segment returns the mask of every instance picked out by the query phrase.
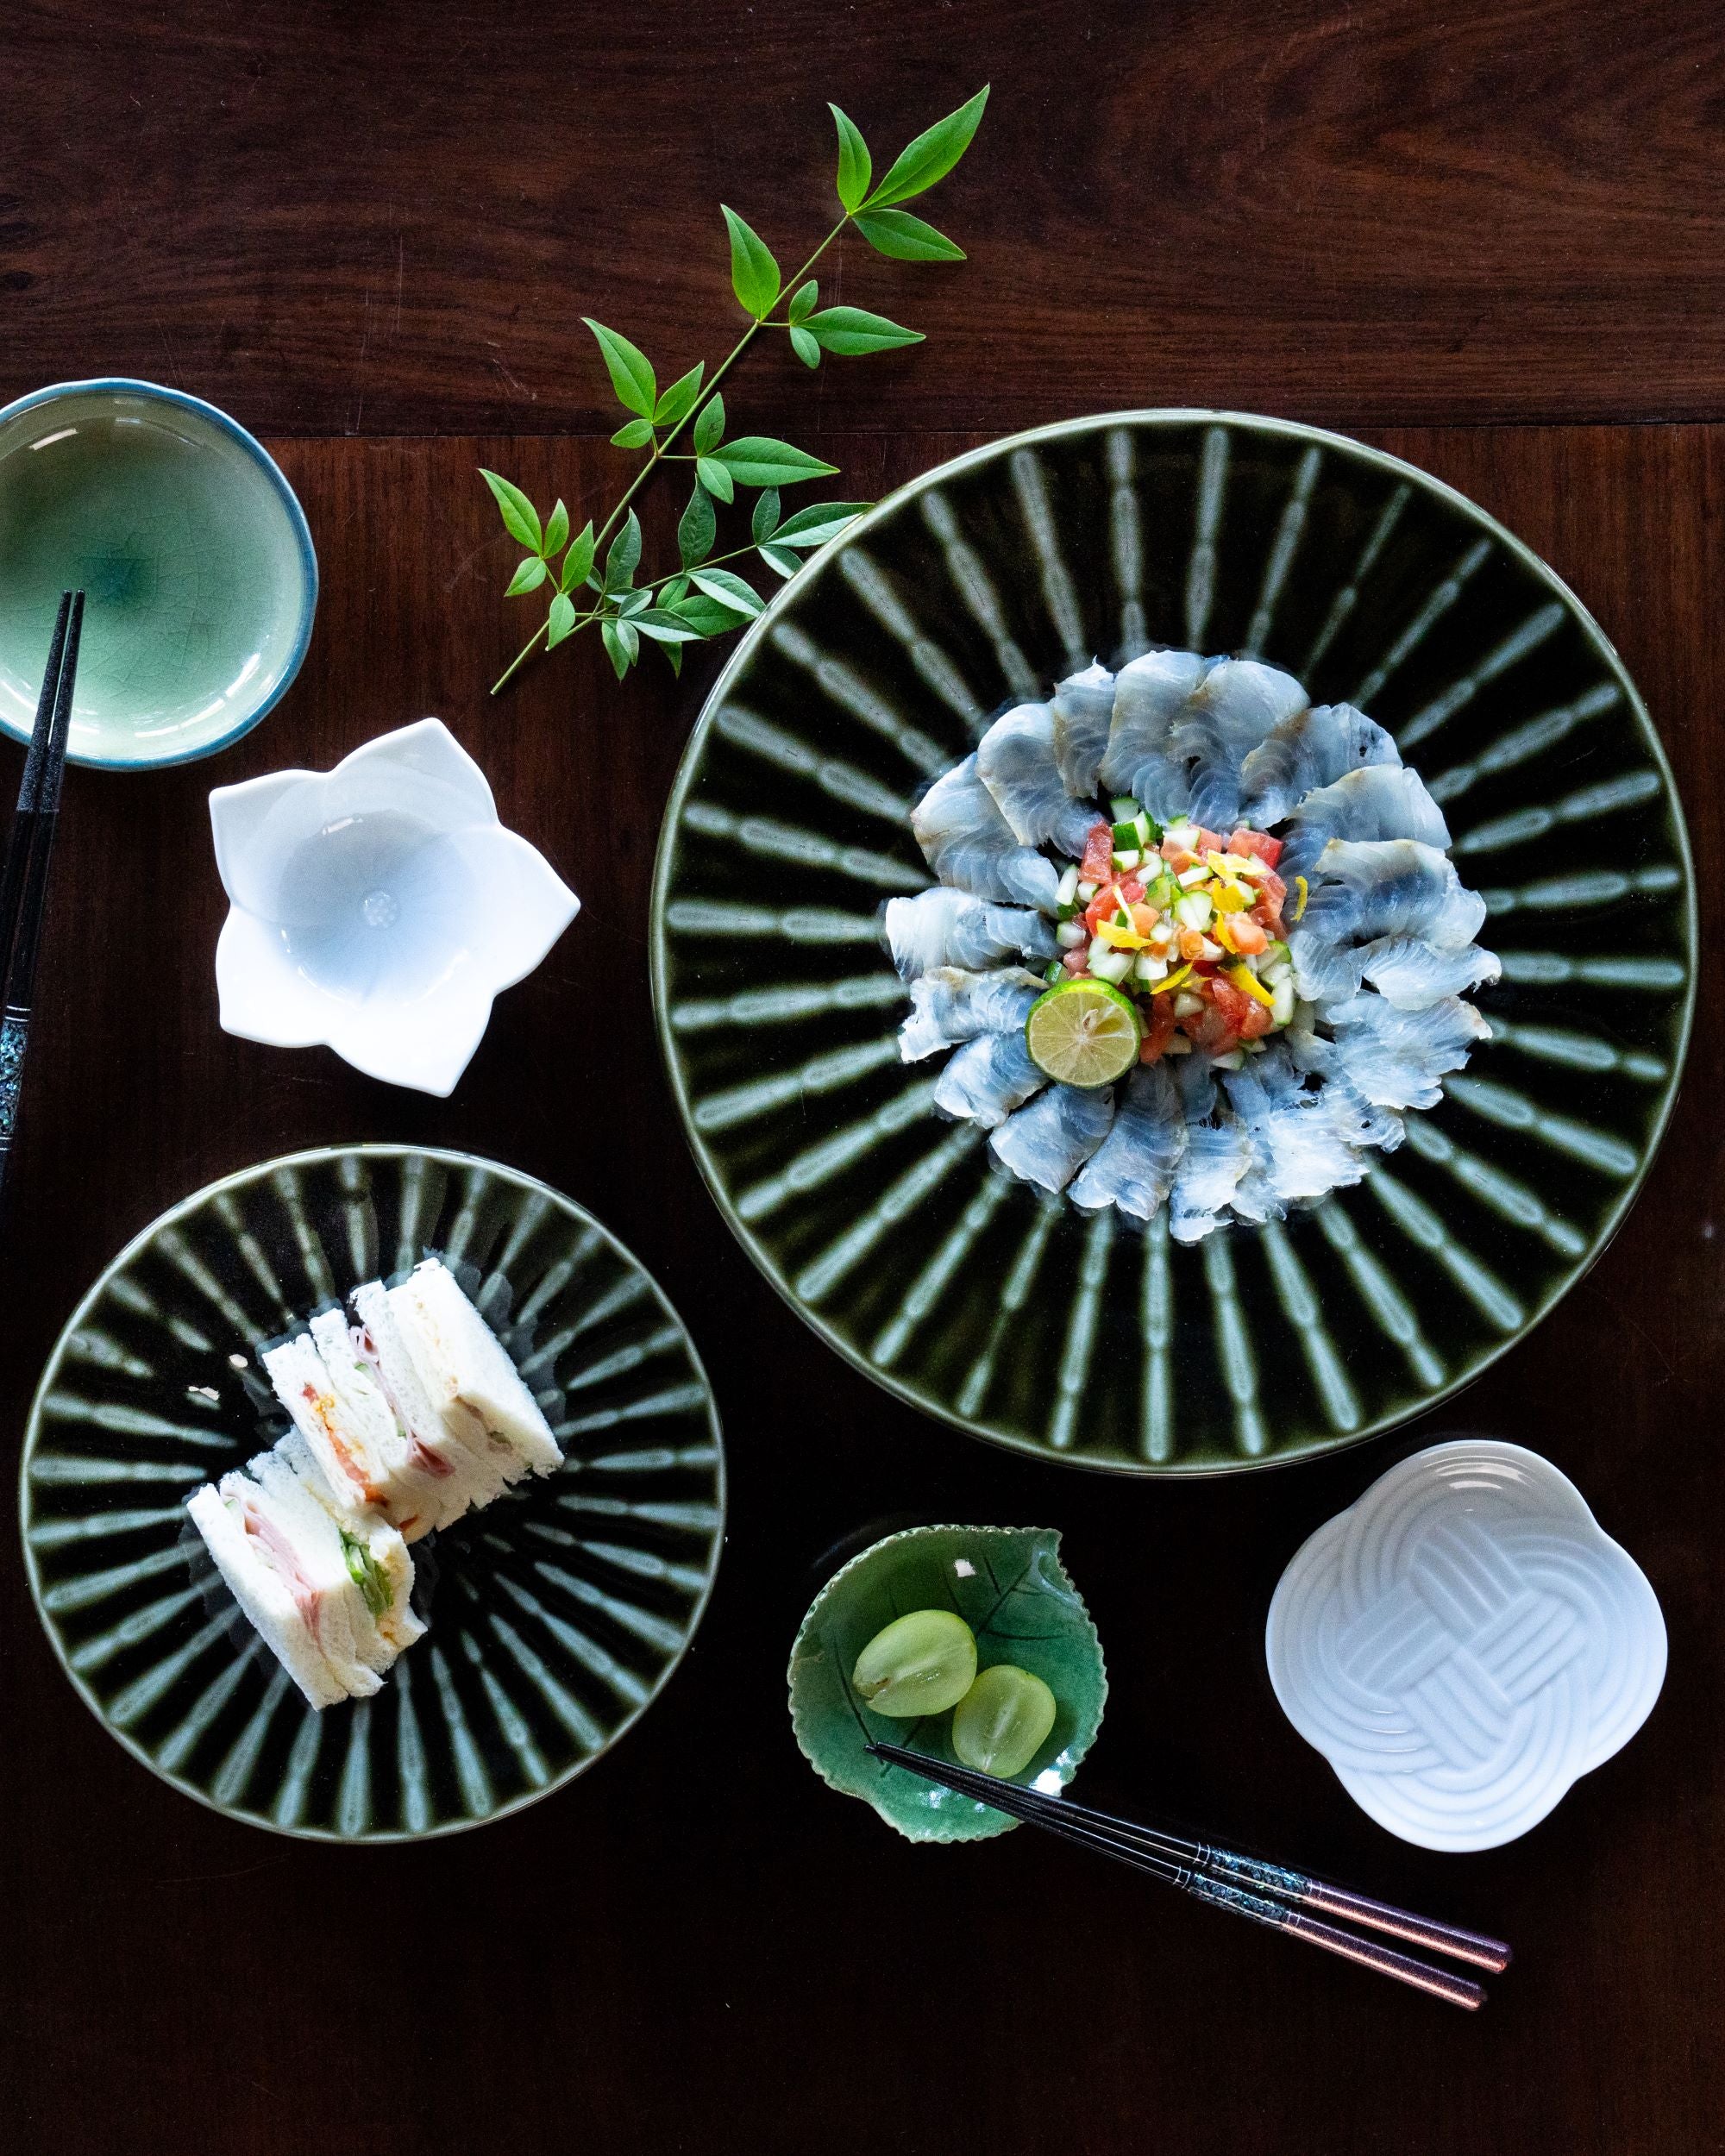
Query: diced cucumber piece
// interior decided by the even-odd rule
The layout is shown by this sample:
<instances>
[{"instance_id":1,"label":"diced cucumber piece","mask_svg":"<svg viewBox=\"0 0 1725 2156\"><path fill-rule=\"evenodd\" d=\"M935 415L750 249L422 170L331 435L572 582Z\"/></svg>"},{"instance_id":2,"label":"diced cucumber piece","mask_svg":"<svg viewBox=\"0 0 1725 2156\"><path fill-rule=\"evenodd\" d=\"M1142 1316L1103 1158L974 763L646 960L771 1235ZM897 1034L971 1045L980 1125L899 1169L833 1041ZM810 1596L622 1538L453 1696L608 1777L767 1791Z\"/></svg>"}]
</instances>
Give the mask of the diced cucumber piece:
<instances>
[{"instance_id":1,"label":"diced cucumber piece","mask_svg":"<svg viewBox=\"0 0 1725 2156\"><path fill-rule=\"evenodd\" d=\"M1189 990L1182 989L1176 992L1175 1013L1177 1019L1200 1015L1204 1007L1204 998Z\"/></svg>"},{"instance_id":2,"label":"diced cucumber piece","mask_svg":"<svg viewBox=\"0 0 1725 2156\"><path fill-rule=\"evenodd\" d=\"M1154 829L1151 819L1141 811L1131 820L1140 846L1147 846L1151 843Z\"/></svg>"},{"instance_id":3,"label":"diced cucumber piece","mask_svg":"<svg viewBox=\"0 0 1725 2156\"><path fill-rule=\"evenodd\" d=\"M1091 958L1089 970L1093 976L1114 984L1123 981L1130 972L1132 962L1132 954L1127 951L1104 950L1103 956Z\"/></svg>"},{"instance_id":4,"label":"diced cucumber piece","mask_svg":"<svg viewBox=\"0 0 1725 2156\"><path fill-rule=\"evenodd\" d=\"M1145 982L1155 983L1166 978L1170 970L1169 961L1147 951L1137 954L1134 969L1135 977Z\"/></svg>"},{"instance_id":5,"label":"diced cucumber piece","mask_svg":"<svg viewBox=\"0 0 1725 2156\"><path fill-rule=\"evenodd\" d=\"M1128 819L1115 823L1113 828L1113 843L1117 848L1134 847L1138 843L1138 834L1135 821Z\"/></svg>"},{"instance_id":6,"label":"diced cucumber piece","mask_svg":"<svg viewBox=\"0 0 1725 2156\"><path fill-rule=\"evenodd\" d=\"M1255 1056L1258 1056L1265 1053L1267 1044L1262 1037L1241 1043L1241 1046L1246 1053Z\"/></svg>"},{"instance_id":7,"label":"diced cucumber piece","mask_svg":"<svg viewBox=\"0 0 1725 2156\"><path fill-rule=\"evenodd\" d=\"M1057 985L1068 977L1067 970L1060 960L1057 959L1050 962L1044 970L1043 979L1051 985Z\"/></svg>"},{"instance_id":8,"label":"diced cucumber piece","mask_svg":"<svg viewBox=\"0 0 1725 2156\"><path fill-rule=\"evenodd\" d=\"M1056 896L1057 903L1063 907L1069 907L1075 902L1080 882L1078 867L1076 863L1069 865L1057 883Z\"/></svg>"},{"instance_id":9,"label":"diced cucumber piece","mask_svg":"<svg viewBox=\"0 0 1725 2156\"><path fill-rule=\"evenodd\" d=\"M1077 902L1086 906L1096 896L1097 885L1090 880L1082 880L1076 884L1075 895Z\"/></svg>"},{"instance_id":10,"label":"diced cucumber piece","mask_svg":"<svg viewBox=\"0 0 1725 2156\"><path fill-rule=\"evenodd\" d=\"M1214 1056L1212 1061L1215 1069L1228 1070L1239 1070L1242 1066L1244 1059L1240 1047L1237 1047L1225 1054Z\"/></svg>"},{"instance_id":11,"label":"diced cucumber piece","mask_svg":"<svg viewBox=\"0 0 1725 2156\"><path fill-rule=\"evenodd\" d=\"M1193 1045L1191 1040L1184 1035L1176 1031L1172 1034L1166 1044L1164 1052L1168 1055L1186 1055L1192 1052Z\"/></svg>"},{"instance_id":12,"label":"diced cucumber piece","mask_svg":"<svg viewBox=\"0 0 1725 2156\"><path fill-rule=\"evenodd\" d=\"M1288 1026L1293 1018L1295 1005L1294 985L1291 976L1284 975L1271 987L1271 1013L1273 1025L1279 1029Z\"/></svg>"},{"instance_id":13,"label":"diced cucumber piece","mask_svg":"<svg viewBox=\"0 0 1725 2156\"><path fill-rule=\"evenodd\" d=\"M1257 961L1256 968L1261 980L1266 987L1272 989L1282 981L1292 981L1291 968L1285 961L1270 961L1266 954Z\"/></svg>"},{"instance_id":14,"label":"diced cucumber piece","mask_svg":"<svg viewBox=\"0 0 1725 2156\"><path fill-rule=\"evenodd\" d=\"M1112 855L1112 865L1115 874L1126 874L1136 869L1140 865L1141 853L1134 848L1115 851Z\"/></svg>"},{"instance_id":15,"label":"diced cucumber piece","mask_svg":"<svg viewBox=\"0 0 1725 2156\"><path fill-rule=\"evenodd\" d=\"M1189 890L1210 881L1211 872L1206 864L1195 862L1193 866L1181 872L1176 880L1182 888Z\"/></svg>"},{"instance_id":16,"label":"diced cucumber piece","mask_svg":"<svg viewBox=\"0 0 1725 2156\"><path fill-rule=\"evenodd\" d=\"M1107 944L1099 937L1093 937L1089 942L1087 956L1087 965L1094 970L1099 960L1113 956L1113 947Z\"/></svg>"},{"instance_id":17,"label":"diced cucumber piece","mask_svg":"<svg viewBox=\"0 0 1725 2156\"><path fill-rule=\"evenodd\" d=\"M1211 899L1206 893L1193 892L1182 896L1176 904L1173 910L1176 918L1182 926L1201 932L1208 928L1213 918L1214 909Z\"/></svg>"},{"instance_id":18,"label":"diced cucumber piece","mask_svg":"<svg viewBox=\"0 0 1725 2156\"><path fill-rule=\"evenodd\" d=\"M1057 940L1063 950L1075 950L1082 947L1089 942L1089 931L1081 919L1074 918L1060 923L1055 931Z\"/></svg>"},{"instance_id":19,"label":"diced cucumber piece","mask_svg":"<svg viewBox=\"0 0 1725 2156\"><path fill-rule=\"evenodd\" d=\"M1155 876L1146 889L1147 901L1164 912L1173 906L1180 889L1172 875L1164 870Z\"/></svg>"},{"instance_id":20,"label":"diced cucumber piece","mask_svg":"<svg viewBox=\"0 0 1725 2156\"><path fill-rule=\"evenodd\" d=\"M1117 824L1130 822L1140 814L1140 805L1133 797L1113 797L1110 801L1111 816Z\"/></svg>"}]
</instances>

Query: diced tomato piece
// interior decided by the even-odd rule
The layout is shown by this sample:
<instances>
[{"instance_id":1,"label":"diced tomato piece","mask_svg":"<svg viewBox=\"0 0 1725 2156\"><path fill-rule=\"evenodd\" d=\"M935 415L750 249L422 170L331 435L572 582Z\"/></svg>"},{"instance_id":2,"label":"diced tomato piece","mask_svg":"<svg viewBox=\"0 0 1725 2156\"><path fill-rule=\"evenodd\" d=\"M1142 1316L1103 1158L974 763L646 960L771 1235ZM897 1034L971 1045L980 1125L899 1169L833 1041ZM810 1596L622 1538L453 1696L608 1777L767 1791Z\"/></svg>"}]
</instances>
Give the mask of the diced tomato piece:
<instances>
[{"instance_id":1,"label":"diced tomato piece","mask_svg":"<svg viewBox=\"0 0 1725 2156\"><path fill-rule=\"evenodd\" d=\"M1260 921L1272 937L1284 940L1286 933L1282 910L1287 896L1287 884L1273 871L1264 879L1262 887L1264 896L1252 910L1254 917Z\"/></svg>"},{"instance_id":2,"label":"diced tomato piece","mask_svg":"<svg viewBox=\"0 0 1725 2156\"><path fill-rule=\"evenodd\" d=\"M1145 904L1134 902L1129 906L1134 929L1138 934L1148 937L1161 918L1157 908Z\"/></svg>"},{"instance_id":3,"label":"diced tomato piece","mask_svg":"<svg viewBox=\"0 0 1725 2156\"><path fill-rule=\"evenodd\" d=\"M1245 956L1260 953L1266 949L1269 937L1264 927L1250 915L1235 915L1229 920L1228 928L1235 950Z\"/></svg>"},{"instance_id":4,"label":"diced tomato piece","mask_svg":"<svg viewBox=\"0 0 1725 2156\"><path fill-rule=\"evenodd\" d=\"M1209 1001L1198 1021L1189 1029L1195 1045L1215 1056L1229 1053L1239 1043L1239 1032L1218 1001ZM1251 1000L1239 996L1239 991L1232 991L1240 1001L1249 1003ZM1214 983L1216 988L1227 987L1227 983Z\"/></svg>"},{"instance_id":5,"label":"diced tomato piece","mask_svg":"<svg viewBox=\"0 0 1725 2156\"><path fill-rule=\"evenodd\" d=\"M1063 953L1062 962L1067 973L1075 977L1088 972L1088 946L1082 946Z\"/></svg>"},{"instance_id":6,"label":"diced tomato piece","mask_svg":"<svg viewBox=\"0 0 1725 2156\"><path fill-rule=\"evenodd\" d=\"M1144 899L1146 888L1138 876L1129 874L1120 880L1118 888L1121 898L1130 907Z\"/></svg>"},{"instance_id":7,"label":"diced tomato piece","mask_svg":"<svg viewBox=\"0 0 1725 2156\"><path fill-rule=\"evenodd\" d=\"M1243 1040L1250 1040L1260 1037L1269 1032L1274 1022L1272 1010L1253 999L1248 999L1251 1009L1240 1025L1240 1036Z\"/></svg>"},{"instance_id":8,"label":"diced tomato piece","mask_svg":"<svg viewBox=\"0 0 1725 2156\"><path fill-rule=\"evenodd\" d=\"M1107 882L1111 873L1113 841L1112 824L1099 823L1089 830L1080 865L1080 880L1094 881L1100 885Z\"/></svg>"},{"instance_id":9,"label":"diced tomato piece","mask_svg":"<svg viewBox=\"0 0 1725 2156\"><path fill-rule=\"evenodd\" d=\"M1194 930L1182 929L1177 939L1181 957L1189 962L1196 962L1201 956L1206 939L1201 932Z\"/></svg>"},{"instance_id":10,"label":"diced tomato piece","mask_svg":"<svg viewBox=\"0 0 1725 2156\"><path fill-rule=\"evenodd\" d=\"M1182 847L1172 845L1165 842L1161 851L1164 868L1170 874L1177 876L1195 864L1196 857Z\"/></svg>"},{"instance_id":11,"label":"diced tomato piece","mask_svg":"<svg viewBox=\"0 0 1725 2156\"><path fill-rule=\"evenodd\" d=\"M1173 994L1164 994L1153 999L1150 1019L1140 1048L1140 1062L1147 1064L1157 1062L1164 1053L1176 1025Z\"/></svg>"},{"instance_id":12,"label":"diced tomato piece","mask_svg":"<svg viewBox=\"0 0 1725 2156\"><path fill-rule=\"evenodd\" d=\"M1201 826L1196 830L1197 849L1200 856L1213 850L1219 851L1223 849L1224 843L1220 835Z\"/></svg>"},{"instance_id":13,"label":"diced tomato piece","mask_svg":"<svg viewBox=\"0 0 1725 2156\"><path fill-rule=\"evenodd\" d=\"M1226 849L1237 856L1258 858L1273 870L1281 856L1283 843L1266 834L1242 826L1235 830L1228 840Z\"/></svg>"}]
</instances>

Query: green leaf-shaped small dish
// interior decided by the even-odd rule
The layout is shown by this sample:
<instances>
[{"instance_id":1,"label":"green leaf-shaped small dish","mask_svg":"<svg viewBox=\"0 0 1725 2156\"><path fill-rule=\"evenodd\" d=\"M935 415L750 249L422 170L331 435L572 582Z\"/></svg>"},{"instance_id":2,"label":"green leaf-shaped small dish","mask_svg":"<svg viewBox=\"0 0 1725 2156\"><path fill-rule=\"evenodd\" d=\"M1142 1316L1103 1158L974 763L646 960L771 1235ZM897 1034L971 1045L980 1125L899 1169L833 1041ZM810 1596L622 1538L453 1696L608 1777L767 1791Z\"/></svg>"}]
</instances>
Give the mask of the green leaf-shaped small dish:
<instances>
[{"instance_id":1,"label":"green leaf-shaped small dish","mask_svg":"<svg viewBox=\"0 0 1725 2156\"><path fill-rule=\"evenodd\" d=\"M1054 1793L1071 1779L1100 1727L1108 1689L1100 1639L1083 1602L1058 1560L1059 1535L1049 1529L938 1526L909 1529L877 1542L847 1564L820 1591L798 1632L788 1670L792 1722L802 1752L829 1786L870 1802L888 1822L912 1840L944 1842L988 1838L1016 1824L1006 1814L871 1758L865 1747L873 1741L895 1742L952 1764L951 1713L915 1720L882 1717L868 1710L851 1689L850 1674L864 1645L892 1620L916 1609L945 1607L963 1616L977 1637L979 1669L1011 1662L1041 1677L1054 1693L1059 1708L1051 1737L1017 1781Z\"/></svg>"}]
</instances>

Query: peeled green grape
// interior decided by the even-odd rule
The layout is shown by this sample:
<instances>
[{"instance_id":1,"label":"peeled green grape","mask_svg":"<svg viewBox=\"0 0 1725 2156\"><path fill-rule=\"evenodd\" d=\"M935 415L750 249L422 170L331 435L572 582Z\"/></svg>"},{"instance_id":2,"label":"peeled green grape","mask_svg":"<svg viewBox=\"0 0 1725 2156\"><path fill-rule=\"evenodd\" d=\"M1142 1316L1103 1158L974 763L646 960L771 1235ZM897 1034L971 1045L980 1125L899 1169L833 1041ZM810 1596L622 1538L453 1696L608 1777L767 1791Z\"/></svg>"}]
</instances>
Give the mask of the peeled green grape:
<instances>
[{"instance_id":1,"label":"peeled green grape","mask_svg":"<svg viewBox=\"0 0 1725 2156\"><path fill-rule=\"evenodd\" d=\"M857 1659L851 1679L856 1691L875 1714L894 1718L908 1718L940 1713L957 1703L971 1687L976 1672L976 1644L969 1626L952 1611L933 1608L911 1613L894 1620L872 1639Z\"/></svg>"},{"instance_id":2,"label":"peeled green grape","mask_svg":"<svg viewBox=\"0 0 1725 2156\"><path fill-rule=\"evenodd\" d=\"M958 1760L973 1770L1005 1778L1019 1774L1030 1764L1052 1730L1057 1711L1056 1698L1044 1680L1013 1664L997 1664L982 1672L956 1707L952 1727L952 1745Z\"/></svg>"}]
</instances>

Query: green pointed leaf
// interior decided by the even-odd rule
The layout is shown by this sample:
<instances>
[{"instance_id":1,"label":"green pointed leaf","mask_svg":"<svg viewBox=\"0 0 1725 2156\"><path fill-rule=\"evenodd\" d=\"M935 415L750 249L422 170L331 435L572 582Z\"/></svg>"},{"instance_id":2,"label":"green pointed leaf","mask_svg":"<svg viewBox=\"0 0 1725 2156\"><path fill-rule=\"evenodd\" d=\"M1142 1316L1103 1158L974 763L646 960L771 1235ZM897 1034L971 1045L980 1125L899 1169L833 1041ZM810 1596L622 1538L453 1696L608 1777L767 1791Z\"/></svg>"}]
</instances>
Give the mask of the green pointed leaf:
<instances>
[{"instance_id":1,"label":"green pointed leaf","mask_svg":"<svg viewBox=\"0 0 1725 2156\"><path fill-rule=\"evenodd\" d=\"M657 601L658 607L662 610L672 608L687 595L691 587L687 575L680 574L672 578L660 588Z\"/></svg>"},{"instance_id":2,"label":"green pointed leaf","mask_svg":"<svg viewBox=\"0 0 1725 2156\"><path fill-rule=\"evenodd\" d=\"M641 635L660 643L673 644L700 640L699 632L668 612L659 609L650 609L634 616L633 625Z\"/></svg>"},{"instance_id":3,"label":"green pointed leaf","mask_svg":"<svg viewBox=\"0 0 1725 2156\"><path fill-rule=\"evenodd\" d=\"M605 568L604 588L608 593L630 586L642 552L642 532L637 514L631 510L608 550Z\"/></svg>"},{"instance_id":4,"label":"green pointed leaf","mask_svg":"<svg viewBox=\"0 0 1725 2156\"><path fill-rule=\"evenodd\" d=\"M731 470L716 458L702 456L697 459L697 475L699 484L720 501L728 504L734 500L735 483Z\"/></svg>"},{"instance_id":5,"label":"green pointed leaf","mask_svg":"<svg viewBox=\"0 0 1725 2156\"><path fill-rule=\"evenodd\" d=\"M737 438L718 451L715 459L738 483L755 487L775 487L836 473L837 468L787 443L772 437L748 436Z\"/></svg>"},{"instance_id":6,"label":"green pointed leaf","mask_svg":"<svg viewBox=\"0 0 1725 2156\"><path fill-rule=\"evenodd\" d=\"M621 681L638 656L640 639L630 624L607 619L601 623L601 632L605 649L612 661L618 680Z\"/></svg>"},{"instance_id":7,"label":"green pointed leaf","mask_svg":"<svg viewBox=\"0 0 1725 2156\"><path fill-rule=\"evenodd\" d=\"M845 527L871 505L853 503L832 502L815 505L800 511L782 523L772 536L775 544L781 547L812 548L824 544Z\"/></svg>"},{"instance_id":8,"label":"green pointed leaf","mask_svg":"<svg viewBox=\"0 0 1725 2156\"><path fill-rule=\"evenodd\" d=\"M789 337L793 349L804 364L812 369L818 368L820 363L821 348L817 339L806 327L797 326L790 328Z\"/></svg>"},{"instance_id":9,"label":"green pointed leaf","mask_svg":"<svg viewBox=\"0 0 1725 2156\"><path fill-rule=\"evenodd\" d=\"M705 559L712 550L716 536L716 519L712 500L706 488L698 480L678 526L677 535L680 557L686 568Z\"/></svg>"},{"instance_id":10,"label":"green pointed leaf","mask_svg":"<svg viewBox=\"0 0 1725 2156\"><path fill-rule=\"evenodd\" d=\"M698 454L705 454L716 447L722 438L725 423L725 411L722 395L715 393L703 407L696 420L693 435L693 448Z\"/></svg>"},{"instance_id":11,"label":"green pointed leaf","mask_svg":"<svg viewBox=\"0 0 1725 2156\"><path fill-rule=\"evenodd\" d=\"M545 525L543 548L545 556L554 556L561 551L568 539L569 528L569 517L565 503L559 497Z\"/></svg>"},{"instance_id":12,"label":"green pointed leaf","mask_svg":"<svg viewBox=\"0 0 1725 2156\"><path fill-rule=\"evenodd\" d=\"M780 523L781 511L781 496L777 490L769 488L761 492L756 500L751 519L751 536L757 543L769 538Z\"/></svg>"},{"instance_id":13,"label":"green pointed leaf","mask_svg":"<svg viewBox=\"0 0 1725 2156\"><path fill-rule=\"evenodd\" d=\"M883 180L861 206L873 210L910 199L931 188L956 166L969 145L982 118L990 92L987 85L964 104L914 139L898 157Z\"/></svg>"},{"instance_id":14,"label":"green pointed leaf","mask_svg":"<svg viewBox=\"0 0 1725 2156\"><path fill-rule=\"evenodd\" d=\"M838 139L838 159L835 185L841 205L848 213L854 212L866 197L872 172L872 159L860 132L840 108L830 102L829 108L834 116Z\"/></svg>"},{"instance_id":15,"label":"green pointed leaf","mask_svg":"<svg viewBox=\"0 0 1725 2156\"><path fill-rule=\"evenodd\" d=\"M493 472L481 467L481 474L496 500L505 527L521 544L538 553L543 548L542 530L539 517L529 497L519 487Z\"/></svg>"},{"instance_id":16,"label":"green pointed leaf","mask_svg":"<svg viewBox=\"0 0 1725 2156\"><path fill-rule=\"evenodd\" d=\"M810 317L806 328L824 348L841 355L854 356L924 342L923 334L905 329L885 317L858 308L842 306L823 310Z\"/></svg>"},{"instance_id":17,"label":"green pointed leaf","mask_svg":"<svg viewBox=\"0 0 1725 2156\"><path fill-rule=\"evenodd\" d=\"M642 587L631 586L619 592L615 599L617 613L620 617L631 618L649 607L652 602L652 595L649 590Z\"/></svg>"},{"instance_id":18,"label":"green pointed leaf","mask_svg":"<svg viewBox=\"0 0 1725 2156\"><path fill-rule=\"evenodd\" d=\"M555 648L572 632L575 626L575 610L573 601L564 593L559 592L553 598L549 611L547 644L548 650Z\"/></svg>"},{"instance_id":19,"label":"green pointed leaf","mask_svg":"<svg viewBox=\"0 0 1725 2156\"><path fill-rule=\"evenodd\" d=\"M903 210L887 209L867 211L854 219L856 229L876 251L891 259L904 260L964 260L964 251L928 223Z\"/></svg>"},{"instance_id":20,"label":"green pointed leaf","mask_svg":"<svg viewBox=\"0 0 1725 2156\"><path fill-rule=\"evenodd\" d=\"M731 238L732 287L741 305L757 320L768 315L779 295L781 282L780 268L770 251L749 224L727 206L720 205Z\"/></svg>"},{"instance_id":21,"label":"green pointed leaf","mask_svg":"<svg viewBox=\"0 0 1725 2156\"><path fill-rule=\"evenodd\" d=\"M628 422L610 438L612 445L628 449L647 446L654 439L654 429L650 419L638 418Z\"/></svg>"},{"instance_id":22,"label":"green pointed leaf","mask_svg":"<svg viewBox=\"0 0 1725 2156\"><path fill-rule=\"evenodd\" d=\"M811 278L800 286L790 300L787 310L787 319L794 325L800 323L813 309L819 296L818 280Z\"/></svg>"},{"instance_id":23,"label":"green pointed leaf","mask_svg":"<svg viewBox=\"0 0 1725 2156\"><path fill-rule=\"evenodd\" d=\"M505 590L505 597L518 596L533 591L544 581L549 573L545 560L536 555L528 557L520 563Z\"/></svg>"},{"instance_id":24,"label":"green pointed leaf","mask_svg":"<svg viewBox=\"0 0 1725 2156\"><path fill-rule=\"evenodd\" d=\"M628 339L589 317L582 318L600 345L617 397L625 408L650 421L656 399L656 385L653 369L643 354Z\"/></svg>"},{"instance_id":25,"label":"green pointed leaf","mask_svg":"<svg viewBox=\"0 0 1725 2156\"><path fill-rule=\"evenodd\" d=\"M670 667L674 676L680 677L682 667L683 650L681 644L666 643L662 642L657 645Z\"/></svg>"},{"instance_id":26,"label":"green pointed leaf","mask_svg":"<svg viewBox=\"0 0 1725 2156\"><path fill-rule=\"evenodd\" d=\"M690 573L693 584L709 597L750 618L763 611L765 603L744 580L726 569L715 568L709 570L696 570Z\"/></svg>"},{"instance_id":27,"label":"green pointed leaf","mask_svg":"<svg viewBox=\"0 0 1725 2156\"><path fill-rule=\"evenodd\" d=\"M737 610L699 592L693 592L670 611L704 637L729 634L741 626L742 617Z\"/></svg>"},{"instance_id":28,"label":"green pointed leaf","mask_svg":"<svg viewBox=\"0 0 1725 2156\"><path fill-rule=\"evenodd\" d=\"M781 577L788 579L801 565L798 556L776 544L762 544L758 549L762 559Z\"/></svg>"},{"instance_id":29,"label":"green pointed leaf","mask_svg":"<svg viewBox=\"0 0 1725 2156\"><path fill-rule=\"evenodd\" d=\"M660 426L674 426L681 423L692 410L699 395L704 375L704 362L699 362L658 398L653 415L654 422Z\"/></svg>"},{"instance_id":30,"label":"green pointed leaf","mask_svg":"<svg viewBox=\"0 0 1725 2156\"><path fill-rule=\"evenodd\" d=\"M591 573L595 552L593 528L590 519L584 529L571 542L564 556L559 578L560 589L568 592L585 583Z\"/></svg>"}]
</instances>

